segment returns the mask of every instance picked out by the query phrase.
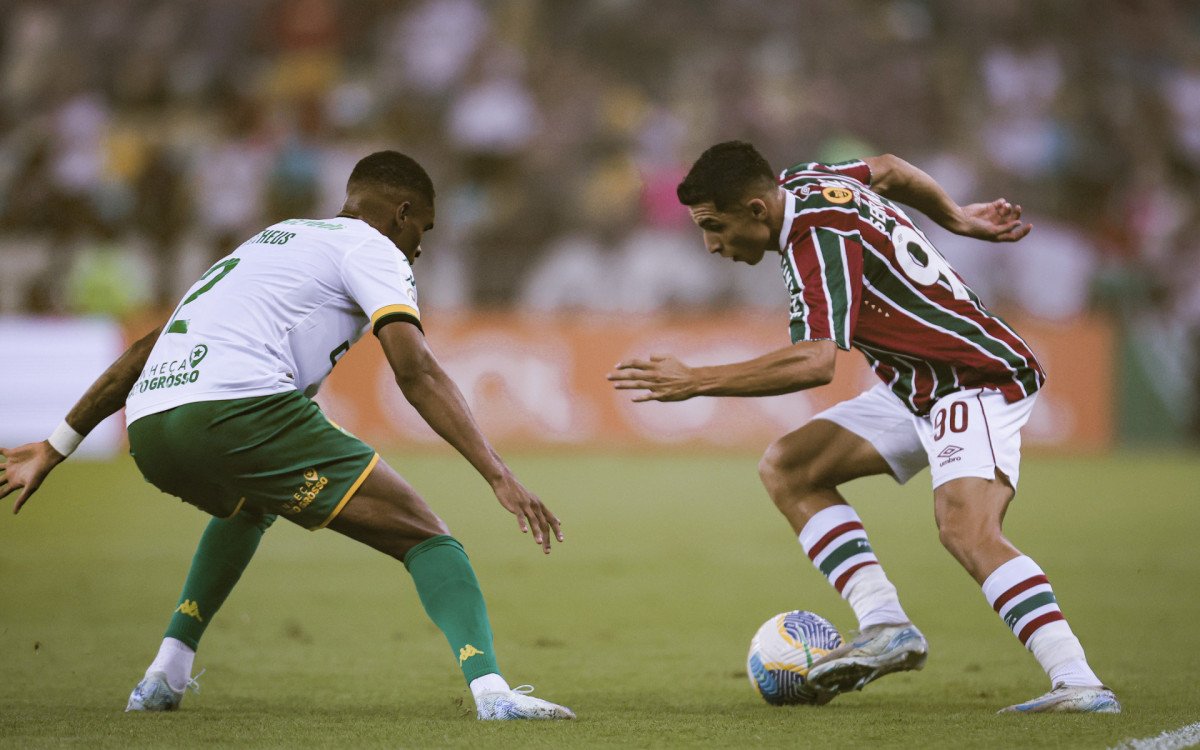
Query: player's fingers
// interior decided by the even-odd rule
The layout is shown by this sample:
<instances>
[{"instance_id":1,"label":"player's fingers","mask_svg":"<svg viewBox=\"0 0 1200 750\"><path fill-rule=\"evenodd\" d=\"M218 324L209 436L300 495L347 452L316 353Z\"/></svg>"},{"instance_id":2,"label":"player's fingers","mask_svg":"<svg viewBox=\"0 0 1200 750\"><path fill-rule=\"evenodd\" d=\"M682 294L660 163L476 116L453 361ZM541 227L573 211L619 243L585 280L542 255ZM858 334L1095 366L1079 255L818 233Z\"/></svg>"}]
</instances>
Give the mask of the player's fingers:
<instances>
[{"instance_id":1,"label":"player's fingers","mask_svg":"<svg viewBox=\"0 0 1200 750\"><path fill-rule=\"evenodd\" d=\"M539 536L537 538L545 553L549 554L551 550L551 543L550 528L548 520L542 512L545 509L538 509Z\"/></svg>"},{"instance_id":2,"label":"player's fingers","mask_svg":"<svg viewBox=\"0 0 1200 750\"><path fill-rule=\"evenodd\" d=\"M649 361L639 359L623 360L616 366L615 370L640 369L646 369L652 366Z\"/></svg>"},{"instance_id":3,"label":"player's fingers","mask_svg":"<svg viewBox=\"0 0 1200 750\"><path fill-rule=\"evenodd\" d=\"M13 508L13 513L17 514L28 499L32 493L34 488L28 486L18 497Z\"/></svg>"},{"instance_id":4,"label":"player's fingers","mask_svg":"<svg viewBox=\"0 0 1200 750\"><path fill-rule=\"evenodd\" d=\"M0 498L1 500L17 488L14 486L10 485L5 481L0 481Z\"/></svg>"},{"instance_id":5,"label":"player's fingers","mask_svg":"<svg viewBox=\"0 0 1200 750\"><path fill-rule=\"evenodd\" d=\"M542 529L543 523L538 517L534 508L530 507L525 509L524 513L526 518L533 533L533 539L537 545L545 551L549 544L549 540L546 534Z\"/></svg>"},{"instance_id":6,"label":"player's fingers","mask_svg":"<svg viewBox=\"0 0 1200 750\"><path fill-rule=\"evenodd\" d=\"M663 400L663 397L659 394L651 392L633 398L632 401L636 403L642 402L657 401Z\"/></svg>"},{"instance_id":7,"label":"player's fingers","mask_svg":"<svg viewBox=\"0 0 1200 750\"><path fill-rule=\"evenodd\" d=\"M606 377L610 380L625 380L644 377L652 371L638 368L628 368L623 370L611 372Z\"/></svg>"},{"instance_id":8,"label":"player's fingers","mask_svg":"<svg viewBox=\"0 0 1200 750\"><path fill-rule=\"evenodd\" d=\"M1027 224L1022 225L1019 221L1010 229L1005 231L1000 238L1002 241L1013 242L1017 241L1028 235L1033 225Z\"/></svg>"},{"instance_id":9,"label":"player's fingers","mask_svg":"<svg viewBox=\"0 0 1200 750\"><path fill-rule=\"evenodd\" d=\"M650 381L633 380L631 381L618 381L614 382L614 389L621 390L647 390L653 388L656 384Z\"/></svg>"},{"instance_id":10,"label":"player's fingers","mask_svg":"<svg viewBox=\"0 0 1200 750\"><path fill-rule=\"evenodd\" d=\"M550 526L553 531L555 539L561 544L564 540L564 536L561 530L561 522L558 517L547 509L546 509Z\"/></svg>"},{"instance_id":11,"label":"player's fingers","mask_svg":"<svg viewBox=\"0 0 1200 750\"><path fill-rule=\"evenodd\" d=\"M524 515L519 508L515 513L518 521L518 527L522 533L527 533L528 529L526 520Z\"/></svg>"},{"instance_id":12,"label":"player's fingers","mask_svg":"<svg viewBox=\"0 0 1200 750\"><path fill-rule=\"evenodd\" d=\"M544 546L549 543L543 530L543 521L539 516L535 508L526 509L526 516L529 520L535 542L540 545Z\"/></svg>"}]
</instances>

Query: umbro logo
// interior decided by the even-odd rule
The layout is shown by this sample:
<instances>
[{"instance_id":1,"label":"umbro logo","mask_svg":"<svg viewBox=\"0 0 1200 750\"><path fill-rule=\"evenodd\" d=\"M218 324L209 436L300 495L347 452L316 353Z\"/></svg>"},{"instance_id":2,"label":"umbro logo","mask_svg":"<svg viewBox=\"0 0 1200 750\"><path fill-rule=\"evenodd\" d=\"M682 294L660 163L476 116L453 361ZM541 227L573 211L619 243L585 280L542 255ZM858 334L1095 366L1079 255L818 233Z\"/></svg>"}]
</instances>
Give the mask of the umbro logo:
<instances>
[{"instance_id":1,"label":"umbro logo","mask_svg":"<svg viewBox=\"0 0 1200 750\"><path fill-rule=\"evenodd\" d=\"M939 458L949 458L965 450L959 446L949 445L936 455Z\"/></svg>"}]
</instances>

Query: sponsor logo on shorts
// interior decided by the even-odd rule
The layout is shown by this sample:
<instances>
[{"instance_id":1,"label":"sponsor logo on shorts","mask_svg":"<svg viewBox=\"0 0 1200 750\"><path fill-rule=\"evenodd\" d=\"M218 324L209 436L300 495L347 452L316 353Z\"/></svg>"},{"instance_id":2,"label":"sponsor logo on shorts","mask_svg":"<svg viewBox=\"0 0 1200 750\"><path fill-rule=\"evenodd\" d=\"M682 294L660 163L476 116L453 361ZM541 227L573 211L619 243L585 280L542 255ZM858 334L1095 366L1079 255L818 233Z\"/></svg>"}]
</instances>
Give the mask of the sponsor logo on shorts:
<instances>
[{"instance_id":1,"label":"sponsor logo on shorts","mask_svg":"<svg viewBox=\"0 0 1200 750\"><path fill-rule=\"evenodd\" d=\"M175 611L198 620L200 622L204 622L204 618L200 614L198 603L189 599L185 599Z\"/></svg>"},{"instance_id":2,"label":"sponsor logo on shorts","mask_svg":"<svg viewBox=\"0 0 1200 750\"><path fill-rule=\"evenodd\" d=\"M324 476L315 468L309 468L303 472L304 482L293 495L291 500L284 503L283 512L289 514L297 514L301 512L311 504L329 483L328 477Z\"/></svg>"},{"instance_id":3,"label":"sponsor logo on shorts","mask_svg":"<svg viewBox=\"0 0 1200 750\"><path fill-rule=\"evenodd\" d=\"M946 459L939 463L939 467L944 467L950 463L962 460L962 456L956 454L961 453L964 449L955 445L949 445L938 453L936 457Z\"/></svg>"},{"instance_id":4,"label":"sponsor logo on shorts","mask_svg":"<svg viewBox=\"0 0 1200 750\"><path fill-rule=\"evenodd\" d=\"M460 649L459 654L459 660L460 666L470 658L476 655L483 655L483 652L469 643Z\"/></svg>"}]
</instances>

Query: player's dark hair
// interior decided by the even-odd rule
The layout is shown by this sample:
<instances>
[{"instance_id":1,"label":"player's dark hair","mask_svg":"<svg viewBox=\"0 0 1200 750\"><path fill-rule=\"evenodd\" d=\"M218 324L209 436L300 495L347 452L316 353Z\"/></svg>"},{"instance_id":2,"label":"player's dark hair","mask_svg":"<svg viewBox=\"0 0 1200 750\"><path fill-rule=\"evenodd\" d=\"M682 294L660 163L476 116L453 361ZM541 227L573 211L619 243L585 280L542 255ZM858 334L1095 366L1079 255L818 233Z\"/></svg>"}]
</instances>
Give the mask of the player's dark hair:
<instances>
[{"instance_id":1,"label":"player's dark hair","mask_svg":"<svg viewBox=\"0 0 1200 750\"><path fill-rule=\"evenodd\" d=\"M410 157L396 151L388 150L373 153L361 159L355 166L348 180L348 188L357 184L369 183L402 190L412 191L432 205L435 195L432 180L419 163Z\"/></svg>"},{"instance_id":2,"label":"player's dark hair","mask_svg":"<svg viewBox=\"0 0 1200 750\"><path fill-rule=\"evenodd\" d=\"M726 210L742 199L755 188L760 188L767 184L775 184L775 174L768 162L750 143L742 141L728 141L711 146L698 158L683 181L677 187L677 197L683 205L692 206L711 201L718 210Z\"/></svg>"}]
</instances>

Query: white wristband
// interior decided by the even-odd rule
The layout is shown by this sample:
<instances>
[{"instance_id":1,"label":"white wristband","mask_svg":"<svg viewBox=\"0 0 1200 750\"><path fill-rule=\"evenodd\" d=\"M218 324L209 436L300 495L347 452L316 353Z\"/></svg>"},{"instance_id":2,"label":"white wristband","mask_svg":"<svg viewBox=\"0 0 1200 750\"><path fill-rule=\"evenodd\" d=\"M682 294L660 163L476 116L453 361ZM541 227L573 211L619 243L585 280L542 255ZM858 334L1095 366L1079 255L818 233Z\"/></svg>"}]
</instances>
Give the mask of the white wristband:
<instances>
[{"instance_id":1,"label":"white wristband","mask_svg":"<svg viewBox=\"0 0 1200 750\"><path fill-rule=\"evenodd\" d=\"M47 441L53 449L65 457L71 455L78 447L84 438L84 436L75 431L64 419L55 429L47 439Z\"/></svg>"}]
</instances>

